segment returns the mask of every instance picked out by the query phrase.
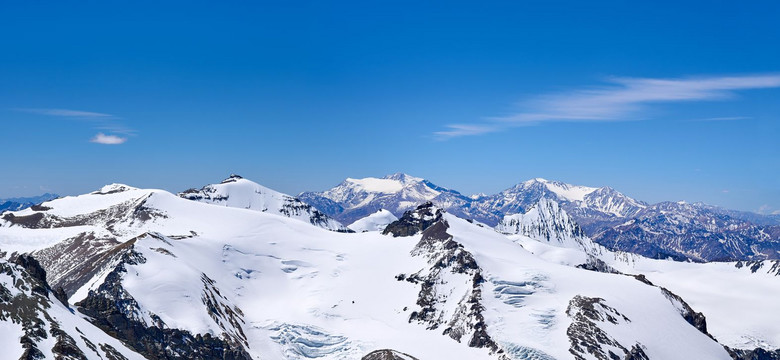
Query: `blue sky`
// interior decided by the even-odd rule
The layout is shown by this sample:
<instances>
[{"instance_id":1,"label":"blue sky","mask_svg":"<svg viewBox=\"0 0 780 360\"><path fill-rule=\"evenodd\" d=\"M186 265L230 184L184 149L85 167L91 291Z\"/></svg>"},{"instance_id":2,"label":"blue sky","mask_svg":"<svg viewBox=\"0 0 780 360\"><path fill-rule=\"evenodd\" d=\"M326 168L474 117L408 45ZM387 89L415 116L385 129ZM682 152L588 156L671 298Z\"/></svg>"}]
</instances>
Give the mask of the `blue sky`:
<instances>
[{"instance_id":1,"label":"blue sky","mask_svg":"<svg viewBox=\"0 0 780 360\"><path fill-rule=\"evenodd\" d=\"M234 172L286 193L327 189L347 177L381 176L399 170L466 193L493 193L530 178L539 177L592 186L608 185L649 203L665 200L701 201L737 209L767 212L780 211L780 21L780 3L775 1L733 2L596 2L536 1L491 3L395 1L326 3L289 1L216 3L218 2L150 2L3 2L0 6L0 141L5 151L0 179L0 197L35 195L48 190L66 195L88 192L112 182L177 191L218 181Z\"/></svg>"}]
</instances>

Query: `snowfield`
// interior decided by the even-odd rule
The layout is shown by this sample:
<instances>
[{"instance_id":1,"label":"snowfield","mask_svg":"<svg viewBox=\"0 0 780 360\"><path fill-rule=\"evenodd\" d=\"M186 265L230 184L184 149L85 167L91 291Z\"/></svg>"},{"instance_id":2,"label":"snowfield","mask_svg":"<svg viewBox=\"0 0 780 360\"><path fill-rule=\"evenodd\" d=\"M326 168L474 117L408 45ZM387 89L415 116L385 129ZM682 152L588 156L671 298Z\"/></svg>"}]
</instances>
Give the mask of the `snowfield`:
<instances>
[{"instance_id":1,"label":"snowfield","mask_svg":"<svg viewBox=\"0 0 780 360\"><path fill-rule=\"evenodd\" d=\"M356 221L347 227L356 232L381 231L389 224L399 219L389 211L384 209L382 209L370 215Z\"/></svg>"},{"instance_id":2,"label":"snowfield","mask_svg":"<svg viewBox=\"0 0 780 360\"><path fill-rule=\"evenodd\" d=\"M42 251L85 233L109 237L121 244L97 258L106 263L90 272L88 281L69 296L72 305L101 293L118 275L120 289L135 301L128 305L127 317L147 327L158 326L235 341L254 359L358 359L376 349L393 349L421 359L547 359L600 358L592 353L574 351L575 343L590 340L602 355L612 352L622 357L629 351L641 352L651 359L731 359L721 344L743 349L780 347L780 320L775 302L780 294L776 276L730 263L698 264L646 259L635 255L610 252L586 238L555 204L544 203L524 216L515 216L516 224L557 229L551 236L534 236L551 233L531 230L507 235L480 223L467 221L446 212L439 221L440 232L398 237L379 234L396 217L385 209L349 225L357 233L344 233L309 221L310 211L303 217L276 212L292 199L242 179L208 189L209 198L188 199L160 190L144 190L114 183L94 193L45 202L38 210L29 209L2 216L0 223L0 250L9 253ZM102 339L130 358L142 357L80 316L61 305L49 309L67 332L77 339L76 325L90 339ZM685 320L683 306L657 286L665 287L707 318L708 329L721 345ZM395 190L392 179L365 179L358 186L378 192ZM623 274L592 271L576 267L596 258ZM0 346L19 353L18 336L4 336ZM556 189L569 198L584 197L587 189ZM0 321L3 334L18 334L20 330L14 323ZM656 287L625 274L644 274ZM465 331L461 342L444 330ZM473 343L482 328L487 336ZM436 316L420 321L427 310ZM490 350L491 340L501 351Z\"/></svg>"}]
</instances>

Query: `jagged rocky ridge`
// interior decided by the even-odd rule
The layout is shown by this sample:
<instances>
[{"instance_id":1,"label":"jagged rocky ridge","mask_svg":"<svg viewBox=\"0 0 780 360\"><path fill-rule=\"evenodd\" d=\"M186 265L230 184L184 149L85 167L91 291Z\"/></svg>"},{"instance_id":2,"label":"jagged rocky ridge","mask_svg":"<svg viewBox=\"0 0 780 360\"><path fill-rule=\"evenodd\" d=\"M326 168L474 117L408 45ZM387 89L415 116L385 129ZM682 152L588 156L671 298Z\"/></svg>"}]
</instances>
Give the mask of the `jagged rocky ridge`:
<instances>
[{"instance_id":1,"label":"jagged rocky ridge","mask_svg":"<svg viewBox=\"0 0 780 360\"><path fill-rule=\"evenodd\" d=\"M419 206L413 211L407 211L401 218L387 226L385 233L395 236L411 236L421 232L423 236L412 251L412 255L425 257L431 266L408 276L402 275L396 276L399 281L407 281L417 284L421 287L417 302L421 309L410 313L409 322L419 322L432 330L443 328L442 333L459 342L464 341L471 347L487 348L493 353L502 354L503 350L495 343L487 332L486 325L482 313L484 309L480 303L482 296L481 284L484 280L479 267L471 254L467 251L447 233L448 223L443 218L443 211L435 207L430 202ZM468 284L464 293L447 293L443 290L449 285L444 281L442 272L448 272L456 276L465 277ZM437 308L441 302L457 302L456 310L451 315Z\"/></svg>"},{"instance_id":2,"label":"jagged rocky ridge","mask_svg":"<svg viewBox=\"0 0 780 360\"><path fill-rule=\"evenodd\" d=\"M52 358L61 359L75 359L100 358L114 360L141 359L139 355L124 347L119 341L108 336L73 314L61 289L53 291L46 280L46 272L33 257L23 254L0 260L0 321L3 331L3 358L34 359Z\"/></svg>"},{"instance_id":3,"label":"jagged rocky ridge","mask_svg":"<svg viewBox=\"0 0 780 360\"><path fill-rule=\"evenodd\" d=\"M578 224L554 201L542 198L525 213L509 215L505 216L495 228L500 232L507 234L518 234L549 243L555 246L579 249L591 255L596 255L603 252L602 247L593 243L585 234Z\"/></svg>"}]
</instances>

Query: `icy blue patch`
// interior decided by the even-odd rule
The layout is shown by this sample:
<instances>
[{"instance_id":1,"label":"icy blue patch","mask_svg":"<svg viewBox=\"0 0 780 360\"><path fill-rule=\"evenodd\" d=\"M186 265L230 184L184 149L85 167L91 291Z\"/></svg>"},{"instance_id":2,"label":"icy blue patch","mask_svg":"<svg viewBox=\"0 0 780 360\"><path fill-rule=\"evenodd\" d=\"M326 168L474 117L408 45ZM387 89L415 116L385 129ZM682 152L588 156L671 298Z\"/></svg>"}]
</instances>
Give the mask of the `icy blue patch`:
<instances>
[{"instance_id":1,"label":"icy blue patch","mask_svg":"<svg viewBox=\"0 0 780 360\"><path fill-rule=\"evenodd\" d=\"M304 325L284 324L274 326L268 329L272 332L271 339L281 345L286 359L308 359L325 357L341 359L354 358L357 348L346 337L327 333L323 330L313 326Z\"/></svg>"},{"instance_id":2,"label":"icy blue patch","mask_svg":"<svg viewBox=\"0 0 780 360\"><path fill-rule=\"evenodd\" d=\"M556 360L555 358L537 349L522 346L511 343L500 343L501 347L505 350L507 355L514 360Z\"/></svg>"}]
</instances>

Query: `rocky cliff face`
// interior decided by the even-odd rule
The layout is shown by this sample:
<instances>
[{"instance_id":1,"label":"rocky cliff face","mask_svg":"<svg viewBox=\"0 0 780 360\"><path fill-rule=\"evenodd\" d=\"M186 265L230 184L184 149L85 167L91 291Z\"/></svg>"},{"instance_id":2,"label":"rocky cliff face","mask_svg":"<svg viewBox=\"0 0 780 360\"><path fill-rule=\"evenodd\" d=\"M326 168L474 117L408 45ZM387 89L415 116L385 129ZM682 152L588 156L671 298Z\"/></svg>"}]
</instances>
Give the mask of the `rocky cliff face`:
<instances>
[{"instance_id":1,"label":"rocky cliff face","mask_svg":"<svg viewBox=\"0 0 780 360\"><path fill-rule=\"evenodd\" d=\"M3 326L4 347L2 356L6 358L33 359L53 358L60 359L84 359L98 357L108 359L141 359L138 355L90 325L72 313L62 291L53 291L46 280L46 272L34 258L28 255L13 255L9 261L0 260L0 322Z\"/></svg>"},{"instance_id":2,"label":"rocky cliff face","mask_svg":"<svg viewBox=\"0 0 780 360\"><path fill-rule=\"evenodd\" d=\"M142 314L142 310L132 295L123 288L122 281L127 272L126 266L142 264L147 260L139 253L134 251L132 240L122 251L121 260L105 278L96 290L90 290L87 297L75 304L78 311L90 318L93 324L110 335L120 339L134 350L150 359L172 359L170 358L245 360L251 359L244 348L247 344L241 328L243 321L240 309L224 304L218 290L207 276L203 275L204 290L202 300L209 310L209 314L218 322L226 324L224 333L217 337L208 334L193 334L188 331L169 327L155 314ZM151 318L151 324L146 320L147 316Z\"/></svg>"}]
</instances>

